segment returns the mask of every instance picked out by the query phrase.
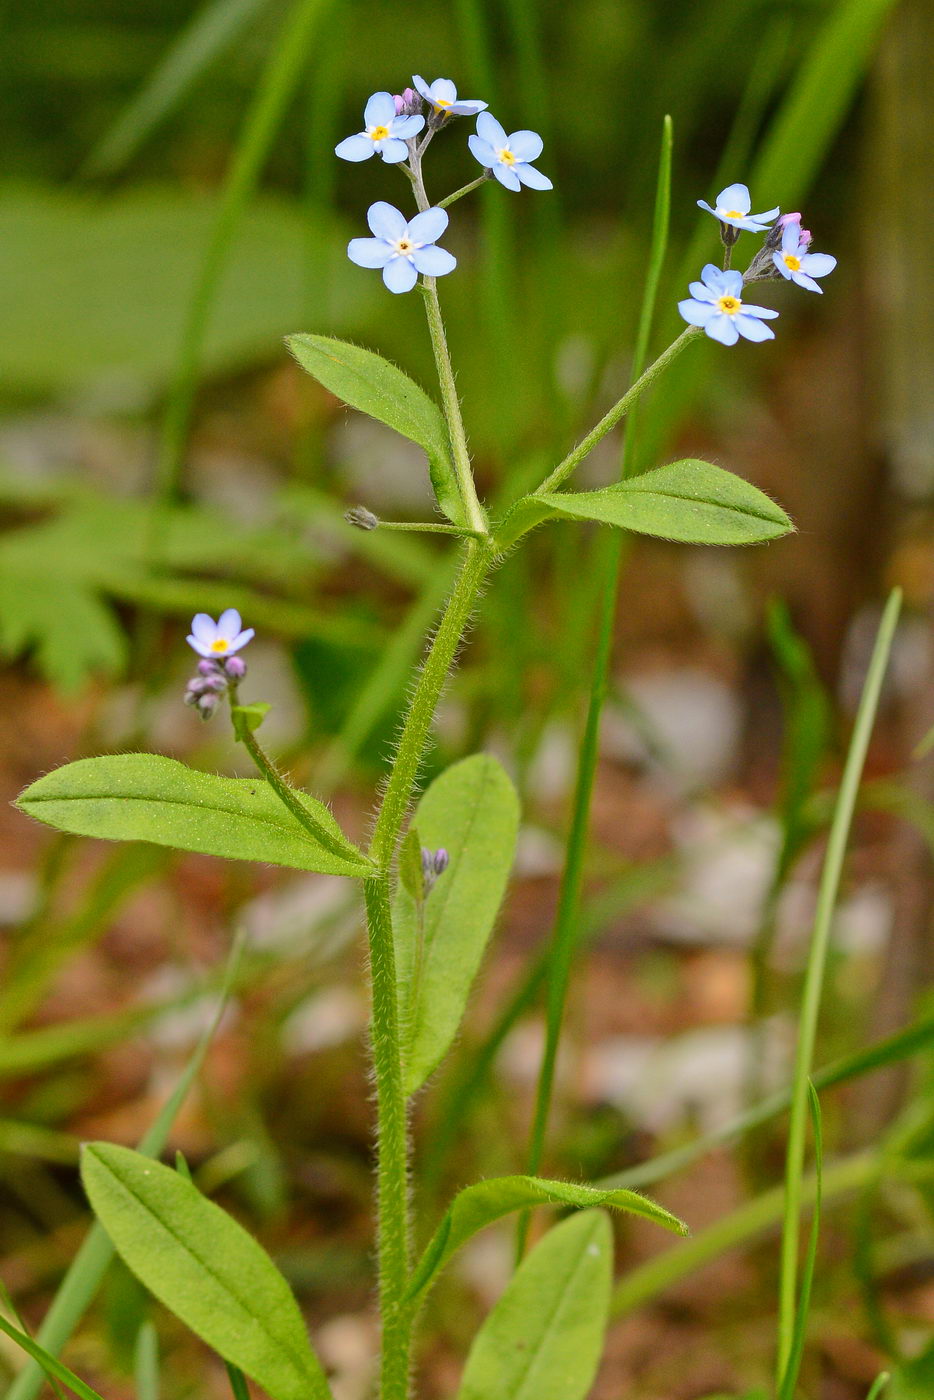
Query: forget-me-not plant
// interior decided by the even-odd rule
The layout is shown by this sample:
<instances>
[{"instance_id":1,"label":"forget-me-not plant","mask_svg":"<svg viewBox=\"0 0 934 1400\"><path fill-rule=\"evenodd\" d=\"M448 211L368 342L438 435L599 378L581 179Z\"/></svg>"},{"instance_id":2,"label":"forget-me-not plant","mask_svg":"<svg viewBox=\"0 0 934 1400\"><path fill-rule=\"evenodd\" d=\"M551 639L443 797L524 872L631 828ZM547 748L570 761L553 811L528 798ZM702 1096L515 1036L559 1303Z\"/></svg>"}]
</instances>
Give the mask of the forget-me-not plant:
<instances>
[{"instance_id":1,"label":"forget-me-not plant","mask_svg":"<svg viewBox=\"0 0 934 1400\"><path fill-rule=\"evenodd\" d=\"M690 283L691 298L679 302L680 315L691 325L703 328L709 337L729 346L735 344L740 336L751 341L762 341L774 338L774 332L762 321L777 317L779 313L772 309L742 302L743 276L739 271L718 269L714 264L707 264L701 272L701 281Z\"/></svg>"},{"instance_id":2,"label":"forget-me-not plant","mask_svg":"<svg viewBox=\"0 0 934 1400\"><path fill-rule=\"evenodd\" d=\"M790 218L784 225L780 248L773 253L772 260L781 276L810 291L822 293L814 278L827 276L836 266L836 258L828 254L809 252L811 235L802 231L799 214L796 221Z\"/></svg>"},{"instance_id":3,"label":"forget-me-not plant","mask_svg":"<svg viewBox=\"0 0 934 1400\"><path fill-rule=\"evenodd\" d=\"M751 199L748 187L740 182L724 188L717 197L716 207L712 207L704 200L697 200L698 206L716 217L722 224L742 230L757 232L765 232L779 213L779 207L757 214L751 214Z\"/></svg>"},{"instance_id":4,"label":"forget-me-not plant","mask_svg":"<svg viewBox=\"0 0 934 1400\"><path fill-rule=\"evenodd\" d=\"M485 110L489 105L485 102L473 99L458 99L456 86L451 79L439 78L429 84L418 74L412 76L415 89L430 106L434 115L444 118L452 116L474 116Z\"/></svg>"},{"instance_id":5,"label":"forget-me-not plant","mask_svg":"<svg viewBox=\"0 0 934 1400\"><path fill-rule=\"evenodd\" d=\"M445 275L456 268L456 258L446 250L436 246L436 240L441 237L448 225L448 214L437 206L420 213L408 222L398 209L383 200L370 205L366 219L375 237L352 239L348 245L348 257L360 267L382 269L385 286L394 293L402 293L413 289L419 273L433 277Z\"/></svg>"},{"instance_id":6,"label":"forget-me-not plant","mask_svg":"<svg viewBox=\"0 0 934 1400\"><path fill-rule=\"evenodd\" d=\"M500 123L487 111L477 118L477 134L469 136L469 146L472 153L484 168L491 170L495 178L507 189L518 191L522 184L538 190L552 190L553 182L530 163L536 160L543 150L543 140L537 133L529 130L520 130L508 135Z\"/></svg>"}]
</instances>

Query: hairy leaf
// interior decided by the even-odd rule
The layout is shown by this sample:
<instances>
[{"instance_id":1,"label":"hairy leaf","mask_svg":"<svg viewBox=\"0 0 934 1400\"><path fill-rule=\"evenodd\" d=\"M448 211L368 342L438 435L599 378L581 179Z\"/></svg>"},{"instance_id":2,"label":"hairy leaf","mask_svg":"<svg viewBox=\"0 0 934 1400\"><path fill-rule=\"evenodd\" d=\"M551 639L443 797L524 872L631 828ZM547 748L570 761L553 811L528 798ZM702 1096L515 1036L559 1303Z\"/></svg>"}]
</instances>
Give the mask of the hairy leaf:
<instances>
[{"instance_id":1,"label":"hairy leaf","mask_svg":"<svg viewBox=\"0 0 934 1400\"><path fill-rule=\"evenodd\" d=\"M286 866L302 870L362 877L371 871L362 854L347 841L327 807L300 791L295 794L310 816L333 836L328 848L287 810L263 778L234 779L198 772L175 760L152 754L124 754L82 759L53 771L28 787L16 801L21 810L49 825L74 834L110 840L141 840L188 851Z\"/></svg>"},{"instance_id":2,"label":"hairy leaf","mask_svg":"<svg viewBox=\"0 0 934 1400\"><path fill-rule=\"evenodd\" d=\"M224 1358L257 1381L276 1400L330 1400L330 1388L308 1341L303 1319L288 1284L263 1249L237 1222L177 1172L130 1149L106 1143L92 1143L82 1153L82 1178L93 1210L127 1265L161 1302Z\"/></svg>"}]
</instances>

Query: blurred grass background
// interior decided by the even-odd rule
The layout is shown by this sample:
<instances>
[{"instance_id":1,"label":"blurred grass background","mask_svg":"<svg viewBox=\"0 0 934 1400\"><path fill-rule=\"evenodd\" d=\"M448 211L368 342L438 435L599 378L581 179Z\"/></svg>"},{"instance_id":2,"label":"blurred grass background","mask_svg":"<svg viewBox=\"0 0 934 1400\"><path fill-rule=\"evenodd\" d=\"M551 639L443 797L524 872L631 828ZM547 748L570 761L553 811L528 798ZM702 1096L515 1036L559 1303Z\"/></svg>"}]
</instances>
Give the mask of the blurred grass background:
<instances>
[{"instance_id":1,"label":"blurred grass background","mask_svg":"<svg viewBox=\"0 0 934 1400\"><path fill-rule=\"evenodd\" d=\"M150 746L217 769L236 762L221 726L204 729L178 703L188 664L181 639L191 613L236 604L262 636L250 653L249 697L276 701L267 732L296 778L330 794L347 828L362 834L411 669L451 573L448 552L418 539L348 531L341 511L358 500L389 517L431 517L421 455L376 426L349 416L285 357L282 335L312 329L371 344L431 386L431 356L418 298L393 298L343 254L376 197L406 206L407 184L380 162L348 167L331 155L372 91L447 74L512 128L538 128L555 194L512 196L495 186L454 207L448 239L460 268L440 289L479 478L487 499L500 506L550 466L626 385L644 274L663 115L675 125L672 242L661 290L656 349L678 330L675 300L718 247L715 224L694 205L734 179L750 183L754 207L800 208L817 246L840 260L820 299L777 284L762 296L782 312L773 344L693 348L649 402L634 449L640 468L692 451L742 473L780 499L798 521L797 537L741 555L639 542L627 560L597 787L584 928L550 1166L578 1178L611 1173L716 1121L756 1084L782 1081L823 818L886 583L901 582L909 603L875 746L839 936L821 1063L908 1022L923 1007L930 969L930 781L909 753L932 720L931 189L928 167L934 16L923 0L714 0L700 8L675 0L468 0L405 7L331 0L39 0L0 9L0 511L0 633L4 787L10 797L38 772L87 751ZM274 1250L315 1319L347 1400L365 1394L368 1350L368 1128L356 917L351 891L162 853L51 840L10 812L3 818L0 1177L4 1278L30 1319L38 1320L85 1222L72 1167L78 1136L137 1137L195 1035L235 925L252 933L249 973L177 1143ZM549 931L596 624L594 536L572 527L541 532L500 570L440 719L436 765L483 745L504 755L527 804L518 882L455 1067L435 1087L416 1124L432 1206L455 1184L521 1163L540 1033L534 960ZM862 1398L882 1359L923 1357L934 1313L927 1195L901 1186L828 1228L807 1384L816 1397ZM680 1398L759 1382L767 1375L775 1268L770 1244L727 1259L615 1331L599 1395ZM666 1200L700 1227L776 1180L779 1139L765 1130L738 1153L721 1152L667 1187ZM450 1394L468 1330L505 1267L496 1238L433 1303L425 1394ZM146 1302L119 1271L71 1360L124 1389ZM877 1140L905 1101L926 1122L928 1083L901 1075L824 1105L835 1151ZM425 174L436 198L474 177L465 121L434 143ZM201 1356L167 1326L167 1395L202 1389ZM583 473L596 484L615 473L619 445L606 444ZM654 1248L635 1228L623 1237L624 1267ZM912 1397L934 1392L929 1366L911 1379Z\"/></svg>"}]
</instances>

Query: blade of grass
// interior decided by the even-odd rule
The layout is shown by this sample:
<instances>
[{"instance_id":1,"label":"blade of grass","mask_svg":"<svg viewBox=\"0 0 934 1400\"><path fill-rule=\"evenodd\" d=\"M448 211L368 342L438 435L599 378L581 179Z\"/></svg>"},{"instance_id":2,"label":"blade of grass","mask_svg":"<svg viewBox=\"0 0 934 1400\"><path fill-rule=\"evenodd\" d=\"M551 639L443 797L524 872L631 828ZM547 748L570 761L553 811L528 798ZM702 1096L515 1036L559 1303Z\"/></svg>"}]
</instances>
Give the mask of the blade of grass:
<instances>
[{"instance_id":1,"label":"blade of grass","mask_svg":"<svg viewBox=\"0 0 934 1400\"><path fill-rule=\"evenodd\" d=\"M782 1378L778 1400L794 1400L803 1352L810 1306L811 1293L816 1263L822 1199L822 1180L823 1158L822 1127L820 1103L812 1082L808 1080L809 1106L813 1130L815 1167L814 1176L814 1200L808 1249L802 1276L801 1285L788 1364Z\"/></svg>"},{"instance_id":2,"label":"blade of grass","mask_svg":"<svg viewBox=\"0 0 934 1400\"><path fill-rule=\"evenodd\" d=\"M875 1380L867 1397L867 1400L881 1400L881 1397L891 1378L889 1372L882 1372Z\"/></svg>"},{"instance_id":3,"label":"blade of grass","mask_svg":"<svg viewBox=\"0 0 934 1400\"><path fill-rule=\"evenodd\" d=\"M126 166L149 136L177 109L196 82L235 40L250 19L268 4L270 0L210 0L192 18L178 36L147 81L88 156L79 176L84 179L115 175Z\"/></svg>"},{"instance_id":4,"label":"blade of grass","mask_svg":"<svg viewBox=\"0 0 934 1400\"><path fill-rule=\"evenodd\" d=\"M883 614L863 690L834 813L819 888L802 1001L792 1093L785 1179L786 1207L782 1242L778 1340L778 1385L788 1365L793 1344L798 1260L799 1220L809 1088L831 928L860 781L901 606L901 590L893 589Z\"/></svg>"},{"instance_id":5,"label":"blade of grass","mask_svg":"<svg viewBox=\"0 0 934 1400\"><path fill-rule=\"evenodd\" d=\"M0 1312L0 1329L27 1353L32 1358L35 1365L40 1368L40 1377L44 1380L46 1372L84 1400L103 1400L98 1393L27 1334L6 1320Z\"/></svg>"},{"instance_id":6,"label":"blade of grass","mask_svg":"<svg viewBox=\"0 0 934 1400\"><path fill-rule=\"evenodd\" d=\"M114 1256L114 1248L102 1227L94 1223L74 1258L38 1331L37 1340L48 1354L57 1355L68 1341L93 1299ZM173 1124L201 1069L209 1047L220 1024L230 992L236 980L244 943L243 935L237 935L225 969L217 1013L201 1038L173 1092L138 1145L139 1152L156 1158L163 1150ZM43 1383L44 1375L41 1366L34 1361L20 1372L8 1390L6 1400L36 1400Z\"/></svg>"},{"instance_id":7,"label":"blade of grass","mask_svg":"<svg viewBox=\"0 0 934 1400\"><path fill-rule=\"evenodd\" d=\"M139 1329L134 1350L134 1376L136 1391L136 1400L160 1400L160 1370L158 1340L156 1329L151 1321L145 1321Z\"/></svg>"},{"instance_id":8,"label":"blade of grass","mask_svg":"<svg viewBox=\"0 0 934 1400\"><path fill-rule=\"evenodd\" d=\"M553 1089L555 1067L575 947L592 795L598 755L600 719L608 685L621 566L621 532L605 532L606 546L600 565L602 589L599 637L593 667L585 728L579 751L573 810L557 912L549 953L546 1040L539 1077L527 1169L529 1175L536 1175L541 1164ZM645 364L659 281L668 241L672 150L672 127L670 117L664 119L654 216L647 274L632 369L633 382L642 373ZM627 431L621 466L621 477L632 474L633 458L631 423ZM528 1226L528 1212L521 1214L517 1235L517 1257L523 1257Z\"/></svg>"},{"instance_id":9,"label":"blade of grass","mask_svg":"<svg viewBox=\"0 0 934 1400\"><path fill-rule=\"evenodd\" d=\"M281 32L243 124L231 167L225 182L220 209L189 306L176 365L164 415L156 471L156 502L158 506L172 499L178 487L185 441L188 433L203 342L220 281L239 221L257 182L284 113L300 82L314 30L330 0L296 0Z\"/></svg>"}]
</instances>

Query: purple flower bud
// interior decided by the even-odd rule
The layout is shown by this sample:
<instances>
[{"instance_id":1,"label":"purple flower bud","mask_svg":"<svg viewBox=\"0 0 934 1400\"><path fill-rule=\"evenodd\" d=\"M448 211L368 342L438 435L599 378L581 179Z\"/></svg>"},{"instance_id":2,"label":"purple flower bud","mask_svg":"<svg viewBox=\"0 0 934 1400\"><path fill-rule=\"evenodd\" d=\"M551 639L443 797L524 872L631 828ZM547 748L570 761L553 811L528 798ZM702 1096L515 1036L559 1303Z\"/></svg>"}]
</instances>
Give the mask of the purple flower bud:
<instances>
[{"instance_id":1,"label":"purple flower bud","mask_svg":"<svg viewBox=\"0 0 934 1400\"><path fill-rule=\"evenodd\" d=\"M440 875L447 869L449 862L449 852L444 848L439 848L434 854L434 871L436 876Z\"/></svg>"},{"instance_id":2,"label":"purple flower bud","mask_svg":"<svg viewBox=\"0 0 934 1400\"><path fill-rule=\"evenodd\" d=\"M395 110L397 115L402 115L405 107L405 99L404 95L394 94L393 99Z\"/></svg>"},{"instance_id":3,"label":"purple flower bud","mask_svg":"<svg viewBox=\"0 0 934 1400\"><path fill-rule=\"evenodd\" d=\"M780 216L777 222L782 229L790 223L796 222L800 223L802 217L800 212L791 212Z\"/></svg>"},{"instance_id":4,"label":"purple flower bud","mask_svg":"<svg viewBox=\"0 0 934 1400\"><path fill-rule=\"evenodd\" d=\"M209 720L215 712L219 703L219 696L212 694L207 694L199 698L197 703L198 713L203 721Z\"/></svg>"},{"instance_id":5,"label":"purple flower bud","mask_svg":"<svg viewBox=\"0 0 934 1400\"><path fill-rule=\"evenodd\" d=\"M204 659L198 662L197 670L203 676L212 676L217 674L217 664L214 660Z\"/></svg>"},{"instance_id":6,"label":"purple flower bud","mask_svg":"<svg viewBox=\"0 0 934 1400\"><path fill-rule=\"evenodd\" d=\"M424 846L421 850L421 859L425 894L430 893L439 876L444 872L449 863L449 853L444 847L434 851Z\"/></svg>"},{"instance_id":7,"label":"purple flower bud","mask_svg":"<svg viewBox=\"0 0 934 1400\"><path fill-rule=\"evenodd\" d=\"M240 680L247 674L247 667L245 661L238 655L234 655L226 658L223 664L224 671L229 678L236 681Z\"/></svg>"}]
</instances>

